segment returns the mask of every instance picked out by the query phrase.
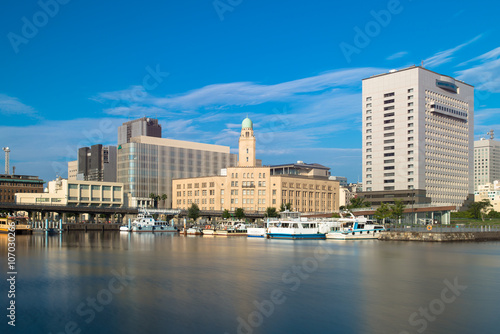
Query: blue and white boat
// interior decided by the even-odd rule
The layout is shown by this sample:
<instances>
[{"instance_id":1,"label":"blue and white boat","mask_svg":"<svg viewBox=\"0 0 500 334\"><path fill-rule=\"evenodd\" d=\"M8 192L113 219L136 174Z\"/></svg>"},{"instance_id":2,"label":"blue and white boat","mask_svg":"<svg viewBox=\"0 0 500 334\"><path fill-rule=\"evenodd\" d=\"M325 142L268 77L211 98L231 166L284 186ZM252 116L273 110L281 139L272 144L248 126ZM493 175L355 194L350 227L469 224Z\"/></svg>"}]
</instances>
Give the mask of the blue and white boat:
<instances>
[{"instance_id":1,"label":"blue and white boat","mask_svg":"<svg viewBox=\"0 0 500 334\"><path fill-rule=\"evenodd\" d=\"M356 217L350 212L351 218L345 218L343 217L339 219L340 227L336 228L332 228L330 232L326 234L326 239L347 240L355 240L374 239L378 239L380 232L385 231L385 226L377 224L371 220L368 220L365 216Z\"/></svg>"},{"instance_id":2,"label":"blue and white boat","mask_svg":"<svg viewBox=\"0 0 500 334\"><path fill-rule=\"evenodd\" d=\"M268 226L267 233L268 238L283 239L325 239L325 233L320 233L318 226L318 222L311 221L289 220L281 220L277 221L272 221L268 222Z\"/></svg>"}]
</instances>

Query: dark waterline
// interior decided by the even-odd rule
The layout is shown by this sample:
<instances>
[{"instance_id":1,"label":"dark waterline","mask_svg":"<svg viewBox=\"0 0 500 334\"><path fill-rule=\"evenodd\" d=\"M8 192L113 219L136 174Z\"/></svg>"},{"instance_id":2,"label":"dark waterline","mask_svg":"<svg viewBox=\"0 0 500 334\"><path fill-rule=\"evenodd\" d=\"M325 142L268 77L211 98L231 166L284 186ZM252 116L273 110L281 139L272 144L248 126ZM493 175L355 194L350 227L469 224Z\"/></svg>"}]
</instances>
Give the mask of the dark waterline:
<instances>
[{"instance_id":1,"label":"dark waterline","mask_svg":"<svg viewBox=\"0 0 500 334\"><path fill-rule=\"evenodd\" d=\"M16 328L7 325L8 282L4 279L0 283L0 299L3 311L0 333L93 333L399 333L498 333L500 322L500 242L476 243L429 243L405 242L308 240L300 241L272 240L237 237L190 237L168 234L130 234L115 232L74 232L56 236L17 236ZM7 270L7 235L0 235L0 264L6 278Z\"/></svg>"}]
</instances>

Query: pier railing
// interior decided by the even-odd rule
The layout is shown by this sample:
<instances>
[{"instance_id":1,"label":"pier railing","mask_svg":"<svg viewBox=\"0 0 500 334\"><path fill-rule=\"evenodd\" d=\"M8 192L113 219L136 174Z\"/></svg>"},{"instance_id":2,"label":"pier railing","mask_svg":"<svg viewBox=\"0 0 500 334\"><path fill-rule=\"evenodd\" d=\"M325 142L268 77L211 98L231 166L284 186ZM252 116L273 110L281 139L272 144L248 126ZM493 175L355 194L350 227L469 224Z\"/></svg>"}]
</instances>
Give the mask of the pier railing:
<instances>
[{"instance_id":1,"label":"pier railing","mask_svg":"<svg viewBox=\"0 0 500 334\"><path fill-rule=\"evenodd\" d=\"M500 232L500 225L490 225L469 227L465 226L458 226L454 227L450 226L435 225L419 226L404 226L394 225L392 226L388 226L387 229L388 231L401 232L428 232L432 233L461 232ZM431 226L433 228L428 228Z\"/></svg>"}]
</instances>

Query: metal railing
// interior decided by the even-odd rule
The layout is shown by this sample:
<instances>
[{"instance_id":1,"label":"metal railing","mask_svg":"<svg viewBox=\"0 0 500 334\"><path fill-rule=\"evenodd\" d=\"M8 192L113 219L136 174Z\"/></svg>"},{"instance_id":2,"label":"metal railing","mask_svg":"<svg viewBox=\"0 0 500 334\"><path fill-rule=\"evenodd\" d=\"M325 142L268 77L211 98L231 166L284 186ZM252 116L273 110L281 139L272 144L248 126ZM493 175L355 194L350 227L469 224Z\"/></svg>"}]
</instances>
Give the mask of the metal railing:
<instances>
[{"instance_id":1,"label":"metal railing","mask_svg":"<svg viewBox=\"0 0 500 334\"><path fill-rule=\"evenodd\" d=\"M435 225L419 226L402 226L394 225L392 226L387 226L387 231L398 232L418 232L441 233L448 233L455 232L453 233L468 232L500 232L500 225L494 225L467 227L469 226L458 226L454 227L450 226ZM432 227L431 229L428 227Z\"/></svg>"}]
</instances>

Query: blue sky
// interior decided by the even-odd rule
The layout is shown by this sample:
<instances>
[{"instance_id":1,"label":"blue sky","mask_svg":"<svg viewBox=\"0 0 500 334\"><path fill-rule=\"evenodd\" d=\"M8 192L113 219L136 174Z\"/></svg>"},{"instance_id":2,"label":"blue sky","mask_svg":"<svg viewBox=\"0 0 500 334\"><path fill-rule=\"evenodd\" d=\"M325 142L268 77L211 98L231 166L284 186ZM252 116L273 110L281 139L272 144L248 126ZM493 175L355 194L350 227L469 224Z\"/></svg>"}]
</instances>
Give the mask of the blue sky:
<instances>
[{"instance_id":1,"label":"blue sky","mask_svg":"<svg viewBox=\"0 0 500 334\"><path fill-rule=\"evenodd\" d=\"M163 137L227 145L236 153L240 123L247 114L254 122L258 154L265 164L289 163L299 160L331 166L333 175L345 176L353 183L361 177L361 80L371 75L422 63L428 69L458 78L476 87L475 108L475 139L494 129L500 137L500 55L498 13L500 5L493 1L482 7L471 1L360 1L354 2L318 0L305 1L233 0L133 1L58 0L25 1L3 0L0 5L0 147L11 147L11 163L19 174L33 174L50 181L58 174L66 176L66 161L76 159L76 148L99 143L116 144L118 126L125 121L146 115L159 118L163 128ZM0 160L3 170L3 153Z\"/></svg>"}]
</instances>

